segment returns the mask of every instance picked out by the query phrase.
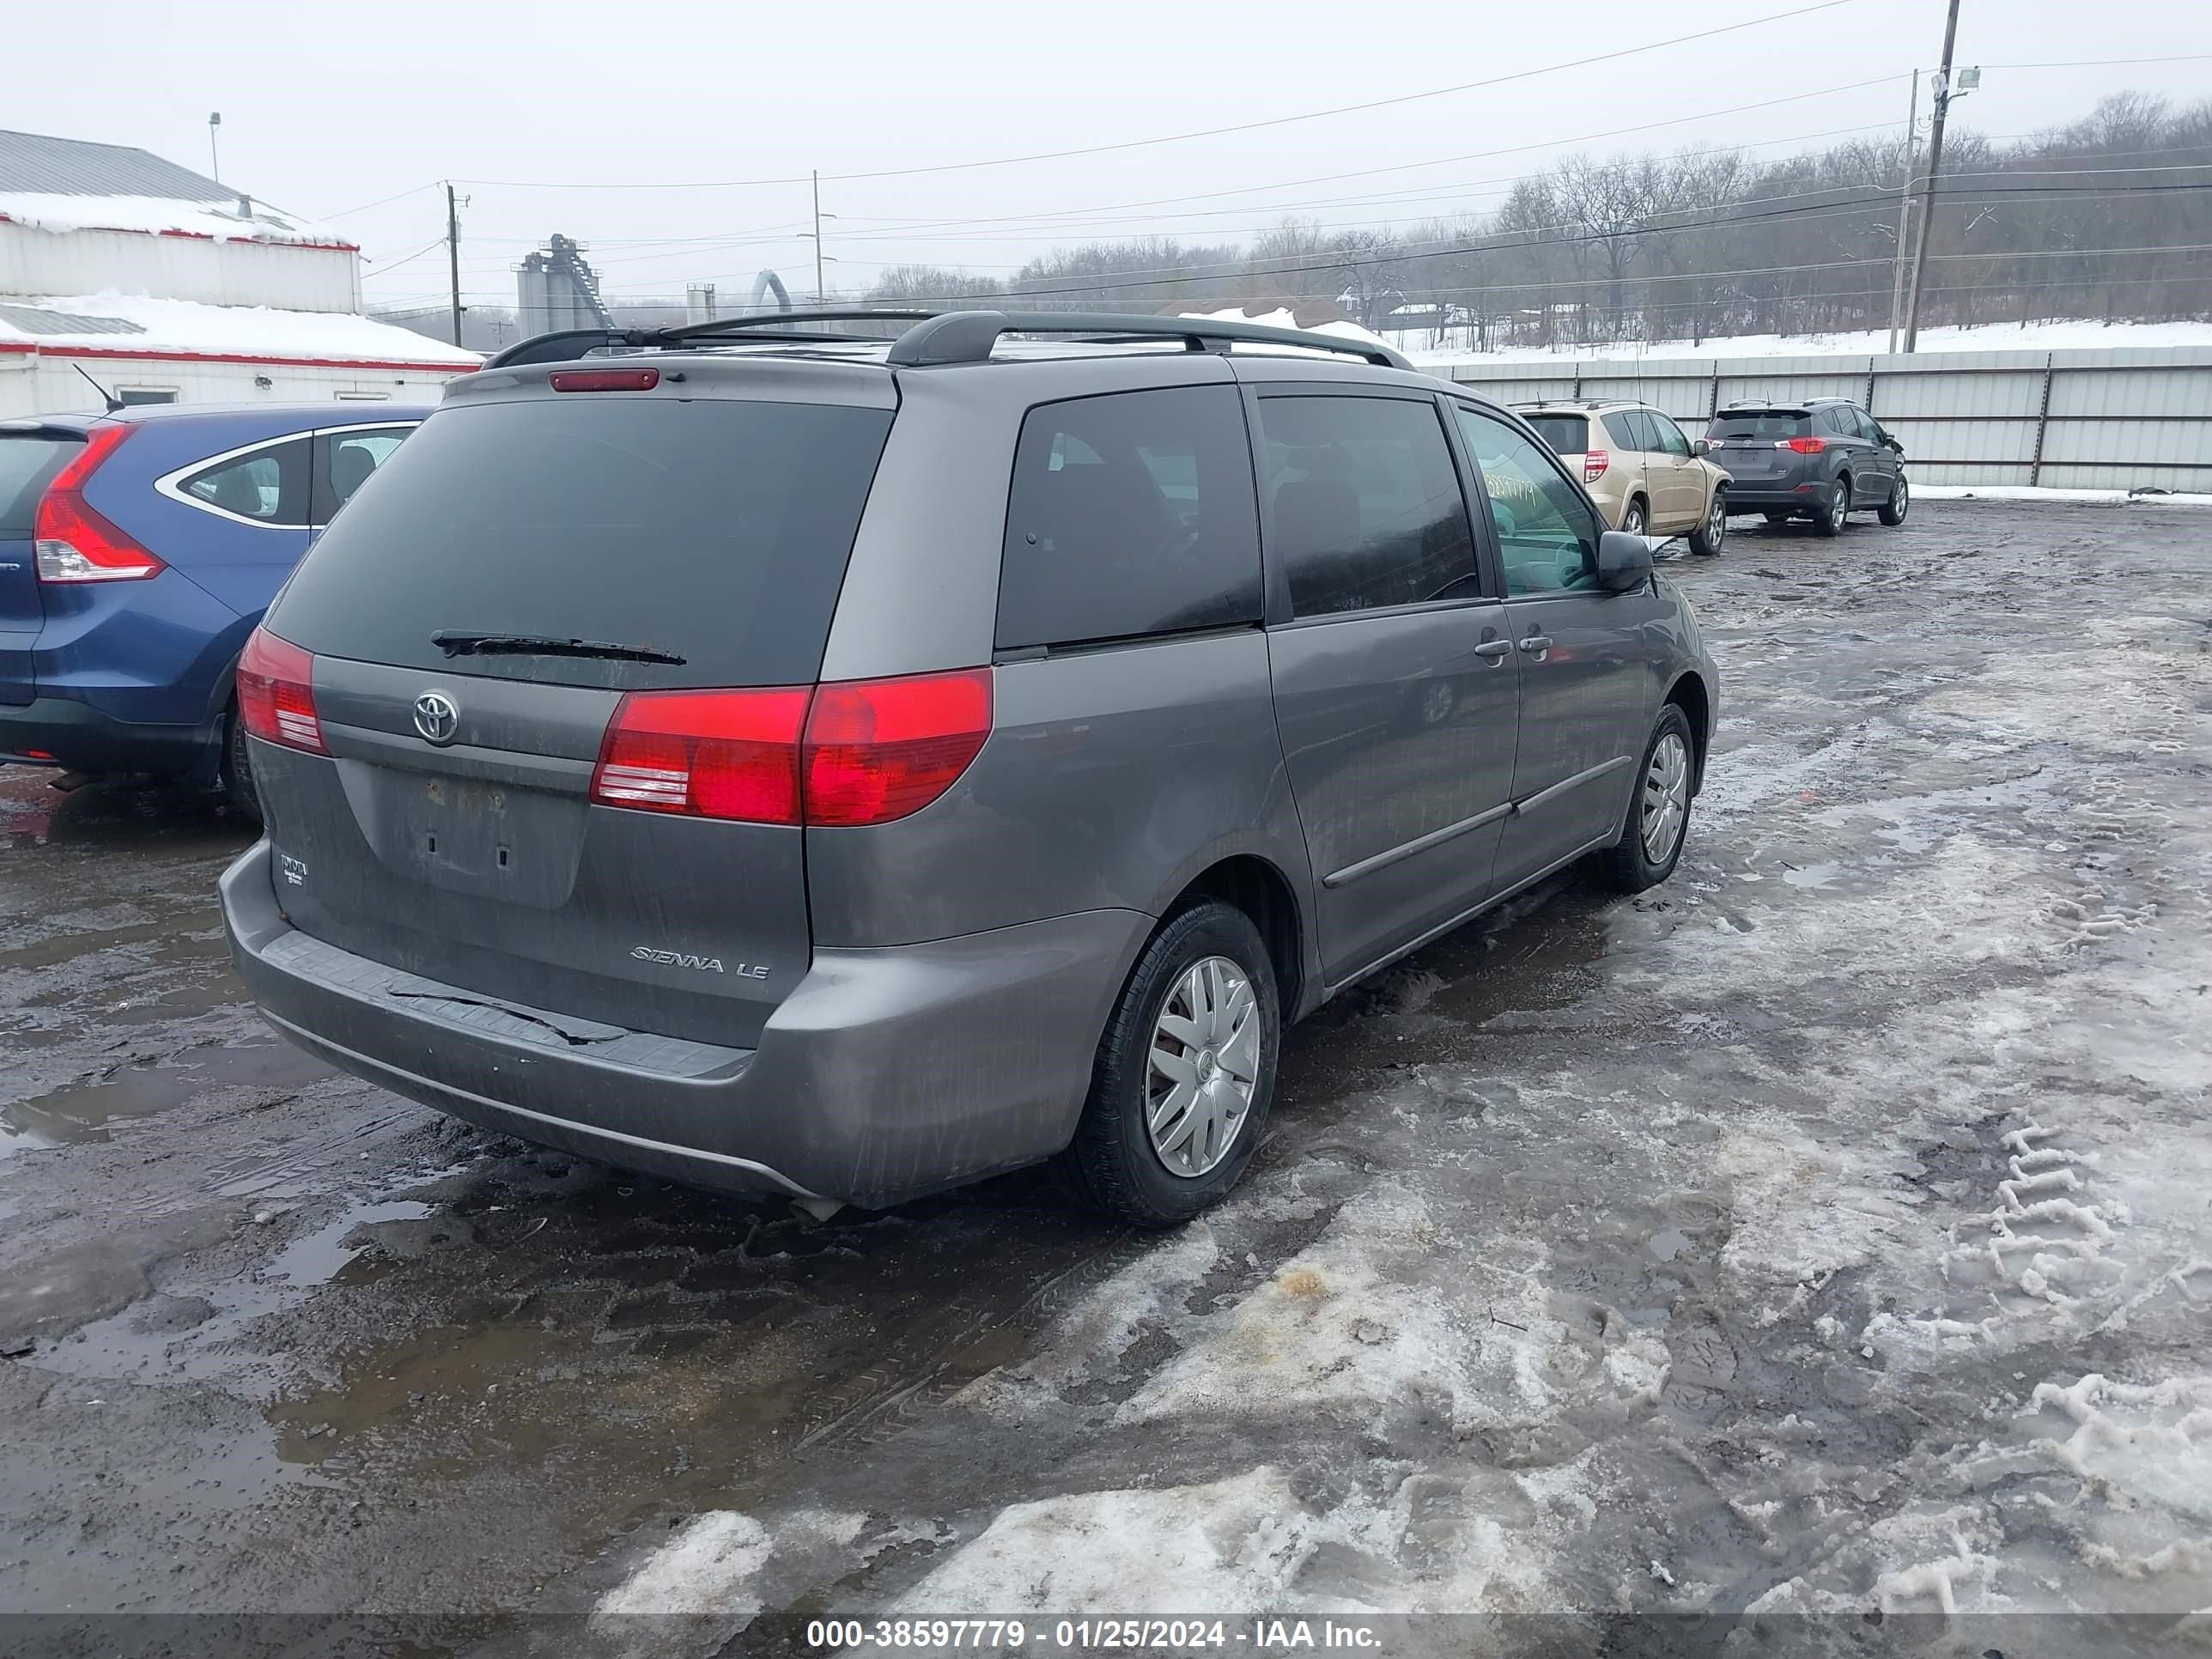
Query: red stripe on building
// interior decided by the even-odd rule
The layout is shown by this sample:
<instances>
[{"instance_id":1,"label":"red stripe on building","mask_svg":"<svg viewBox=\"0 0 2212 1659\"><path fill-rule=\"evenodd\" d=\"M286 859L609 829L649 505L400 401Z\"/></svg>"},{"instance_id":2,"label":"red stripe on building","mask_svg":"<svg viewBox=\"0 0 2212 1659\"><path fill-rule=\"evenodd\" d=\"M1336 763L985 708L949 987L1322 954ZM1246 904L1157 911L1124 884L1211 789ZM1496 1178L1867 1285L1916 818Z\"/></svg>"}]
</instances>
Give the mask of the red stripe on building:
<instances>
[{"instance_id":1,"label":"red stripe on building","mask_svg":"<svg viewBox=\"0 0 2212 1659\"><path fill-rule=\"evenodd\" d=\"M302 241L249 235L219 237L214 234L173 228L150 232L137 227L88 225L74 228L124 234L149 234L180 239L250 242L258 245L360 253L359 245L339 242ZM0 223L28 222L20 221L5 213L0 213Z\"/></svg>"},{"instance_id":2,"label":"red stripe on building","mask_svg":"<svg viewBox=\"0 0 2212 1659\"><path fill-rule=\"evenodd\" d=\"M204 362L253 366L306 367L343 369L428 372L458 374L472 373L477 366L447 362L315 358L189 351L46 346L34 342L19 344L0 341L0 349L32 351L59 358L84 358L189 363Z\"/></svg>"}]
</instances>

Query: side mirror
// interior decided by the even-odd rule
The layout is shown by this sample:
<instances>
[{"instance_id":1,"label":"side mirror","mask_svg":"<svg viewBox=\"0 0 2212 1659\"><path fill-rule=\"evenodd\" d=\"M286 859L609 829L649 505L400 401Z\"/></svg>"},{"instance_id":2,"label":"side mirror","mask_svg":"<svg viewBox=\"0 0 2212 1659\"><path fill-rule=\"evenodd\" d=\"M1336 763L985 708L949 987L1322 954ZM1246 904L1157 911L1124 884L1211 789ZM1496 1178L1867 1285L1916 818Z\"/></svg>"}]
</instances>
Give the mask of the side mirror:
<instances>
[{"instance_id":1,"label":"side mirror","mask_svg":"<svg viewBox=\"0 0 2212 1659\"><path fill-rule=\"evenodd\" d=\"M1904 448L1900 441L1894 437L1886 435L1883 441L1887 447L1901 459L1905 453Z\"/></svg>"},{"instance_id":2,"label":"side mirror","mask_svg":"<svg viewBox=\"0 0 2212 1659\"><path fill-rule=\"evenodd\" d=\"M1703 458L1710 453L1711 446L1706 439L1700 437L1692 441L1692 452L1694 456Z\"/></svg>"},{"instance_id":3,"label":"side mirror","mask_svg":"<svg viewBox=\"0 0 2212 1659\"><path fill-rule=\"evenodd\" d=\"M1596 578L1598 586L1607 592L1620 592L1634 591L1649 582L1655 567L1650 542L1644 536L1611 530L1601 534L1598 546Z\"/></svg>"}]
</instances>

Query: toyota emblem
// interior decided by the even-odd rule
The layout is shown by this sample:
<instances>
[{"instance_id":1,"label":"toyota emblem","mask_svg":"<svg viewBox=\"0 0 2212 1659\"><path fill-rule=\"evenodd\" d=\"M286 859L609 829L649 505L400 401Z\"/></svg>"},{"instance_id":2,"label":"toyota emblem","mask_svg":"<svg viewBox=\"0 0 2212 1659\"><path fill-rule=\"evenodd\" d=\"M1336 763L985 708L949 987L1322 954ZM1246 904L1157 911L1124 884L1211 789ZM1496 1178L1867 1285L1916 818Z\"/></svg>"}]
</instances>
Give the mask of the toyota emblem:
<instances>
[{"instance_id":1,"label":"toyota emblem","mask_svg":"<svg viewBox=\"0 0 2212 1659\"><path fill-rule=\"evenodd\" d=\"M412 716L416 729L425 740L434 745L443 746L451 744L457 734L459 714L457 704L443 692L432 690L419 696L413 705Z\"/></svg>"}]
</instances>

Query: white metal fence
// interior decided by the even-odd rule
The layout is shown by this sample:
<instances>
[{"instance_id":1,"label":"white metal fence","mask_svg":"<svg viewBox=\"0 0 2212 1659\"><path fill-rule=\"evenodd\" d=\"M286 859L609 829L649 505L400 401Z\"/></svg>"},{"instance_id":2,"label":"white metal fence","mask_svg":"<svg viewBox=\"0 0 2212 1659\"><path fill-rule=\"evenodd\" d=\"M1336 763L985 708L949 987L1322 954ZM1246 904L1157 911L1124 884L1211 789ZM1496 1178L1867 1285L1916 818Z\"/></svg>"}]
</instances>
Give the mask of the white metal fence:
<instances>
[{"instance_id":1,"label":"white metal fence","mask_svg":"<svg viewBox=\"0 0 2212 1659\"><path fill-rule=\"evenodd\" d=\"M1629 398L1657 405L1698 434L1716 409L1741 399L1842 396L1860 403L1900 440L1917 483L2212 492L2212 348L2130 348L2104 350L1950 352L1935 355L1727 359L1547 358L1510 362L1470 362L1439 366L1437 373L1504 403L1563 398Z\"/></svg>"}]
</instances>

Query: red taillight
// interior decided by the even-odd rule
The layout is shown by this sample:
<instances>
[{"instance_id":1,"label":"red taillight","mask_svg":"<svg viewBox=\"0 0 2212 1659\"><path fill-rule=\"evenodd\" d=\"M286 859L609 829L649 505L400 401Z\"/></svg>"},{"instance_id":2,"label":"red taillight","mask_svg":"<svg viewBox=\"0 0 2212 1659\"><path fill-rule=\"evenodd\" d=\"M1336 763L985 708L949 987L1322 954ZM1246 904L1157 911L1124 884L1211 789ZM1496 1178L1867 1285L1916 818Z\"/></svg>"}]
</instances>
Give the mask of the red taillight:
<instances>
[{"instance_id":1,"label":"red taillight","mask_svg":"<svg viewBox=\"0 0 2212 1659\"><path fill-rule=\"evenodd\" d=\"M850 826L885 823L911 814L939 797L972 762L992 728L992 683L988 668L889 680L743 690L646 692L626 695L610 726L591 787L592 800L607 805L768 823Z\"/></svg>"},{"instance_id":2,"label":"red taillight","mask_svg":"<svg viewBox=\"0 0 2212 1659\"><path fill-rule=\"evenodd\" d=\"M799 742L811 694L805 687L763 690L631 693L625 696L608 729L591 787L591 799L605 805L727 819L792 824L799 823Z\"/></svg>"},{"instance_id":3,"label":"red taillight","mask_svg":"<svg viewBox=\"0 0 2212 1659\"><path fill-rule=\"evenodd\" d=\"M312 654L260 627L250 636L238 667L237 682L240 714L249 733L270 742L315 753L326 753L312 688Z\"/></svg>"},{"instance_id":4,"label":"red taillight","mask_svg":"<svg viewBox=\"0 0 2212 1659\"><path fill-rule=\"evenodd\" d=\"M1594 483L1602 476L1609 466L1609 452L1602 449L1593 449L1585 453L1583 459L1585 483Z\"/></svg>"},{"instance_id":5,"label":"red taillight","mask_svg":"<svg viewBox=\"0 0 2212 1659\"><path fill-rule=\"evenodd\" d=\"M994 684L988 668L894 679L825 684L817 690L805 731L806 818L811 825L866 825L893 821L918 811L939 797L974 760L992 729Z\"/></svg>"},{"instance_id":6,"label":"red taillight","mask_svg":"<svg viewBox=\"0 0 2212 1659\"><path fill-rule=\"evenodd\" d=\"M85 482L136 428L125 424L93 426L82 451L55 477L39 503L35 516L34 554L38 579L47 583L79 583L146 579L165 569L164 562L89 506L81 494Z\"/></svg>"},{"instance_id":7,"label":"red taillight","mask_svg":"<svg viewBox=\"0 0 2212 1659\"><path fill-rule=\"evenodd\" d=\"M1826 440L1819 436L1800 436L1784 441L1783 447L1801 454L1818 454L1823 453L1827 445Z\"/></svg>"},{"instance_id":8,"label":"red taillight","mask_svg":"<svg viewBox=\"0 0 2212 1659\"><path fill-rule=\"evenodd\" d=\"M554 372L549 377L552 390L563 392L652 390L658 385L660 376L658 368L578 370Z\"/></svg>"}]
</instances>

